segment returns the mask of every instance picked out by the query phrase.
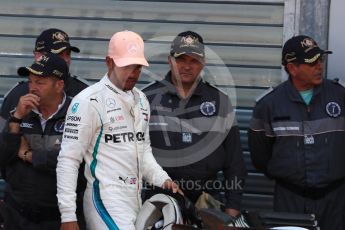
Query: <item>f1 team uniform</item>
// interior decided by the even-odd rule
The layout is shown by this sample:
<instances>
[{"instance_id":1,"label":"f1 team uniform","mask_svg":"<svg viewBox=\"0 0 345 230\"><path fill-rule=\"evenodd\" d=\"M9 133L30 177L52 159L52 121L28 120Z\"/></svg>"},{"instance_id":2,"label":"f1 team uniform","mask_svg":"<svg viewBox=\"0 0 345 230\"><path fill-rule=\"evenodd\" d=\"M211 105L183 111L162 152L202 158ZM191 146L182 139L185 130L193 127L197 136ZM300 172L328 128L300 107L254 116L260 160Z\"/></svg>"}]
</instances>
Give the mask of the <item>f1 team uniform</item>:
<instances>
[{"instance_id":1,"label":"f1 team uniform","mask_svg":"<svg viewBox=\"0 0 345 230\"><path fill-rule=\"evenodd\" d=\"M145 95L137 87L127 92L118 89L105 75L101 80L83 91L74 98L68 110L61 149L58 159L57 172L57 195L62 222L76 221L75 210L75 191L78 167L84 158L85 162L85 175L87 179L87 186L84 198L84 212L88 229L121 229L126 230L133 229L137 214L141 205L141 195L142 179L157 186L162 186L165 180L170 179L166 172L158 165L152 154L149 135L148 125L150 114L150 107Z\"/></svg>"},{"instance_id":2,"label":"f1 team uniform","mask_svg":"<svg viewBox=\"0 0 345 230\"><path fill-rule=\"evenodd\" d=\"M249 145L253 162L257 169L265 173L276 180L274 207L275 211L282 211L300 213L315 213L321 229L345 229L345 169L344 165L345 161L344 145L345 141L345 88L335 81L325 80L321 84L313 88L313 94L310 104L306 105L291 81L287 80L258 101L255 107L249 131Z\"/></svg>"}]
</instances>

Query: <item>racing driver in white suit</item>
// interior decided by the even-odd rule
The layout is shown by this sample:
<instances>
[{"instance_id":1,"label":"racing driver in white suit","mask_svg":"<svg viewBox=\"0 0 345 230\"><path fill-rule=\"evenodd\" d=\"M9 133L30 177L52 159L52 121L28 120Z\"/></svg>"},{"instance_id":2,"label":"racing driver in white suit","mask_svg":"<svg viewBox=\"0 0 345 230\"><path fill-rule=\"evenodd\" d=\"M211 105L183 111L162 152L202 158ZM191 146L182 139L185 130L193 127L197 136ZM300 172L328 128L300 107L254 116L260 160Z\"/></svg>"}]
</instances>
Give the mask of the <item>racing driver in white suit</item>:
<instances>
[{"instance_id":1,"label":"racing driver in white suit","mask_svg":"<svg viewBox=\"0 0 345 230\"><path fill-rule=\"evenodd\" d=\"M139 77L142 66L149 66L144 56L144 44L142 38L136 33L129 31L123 31L114 34L110 41L106 63L109 71L100 81L84 90L74 98L68 110L57 168L57 194L62 223L61 230L74 229L79 229L76 220L76 187L79 164L85 159L85 175L88 182L84 197L84 211L87 227L92 230L111 229L129 230L134 228L136 217L141 205L141 197L140 192L143 179L152 184L178 192L182 193L176 184L172 182L168 175L157 163L152 154L149 137L148 124L150 113L149 104L144 94L134 86Z\"/></svg>"}]
</instances>

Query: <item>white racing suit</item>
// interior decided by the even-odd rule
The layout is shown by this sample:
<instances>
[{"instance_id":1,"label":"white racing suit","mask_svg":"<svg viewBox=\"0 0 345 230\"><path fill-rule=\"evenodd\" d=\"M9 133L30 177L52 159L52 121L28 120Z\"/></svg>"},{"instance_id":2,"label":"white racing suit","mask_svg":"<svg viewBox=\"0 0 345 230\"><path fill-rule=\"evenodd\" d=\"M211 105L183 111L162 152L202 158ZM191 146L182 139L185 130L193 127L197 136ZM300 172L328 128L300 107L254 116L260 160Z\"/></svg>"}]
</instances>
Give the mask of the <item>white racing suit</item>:
<instances>
[{"instance_id":1,"label":"white racing suit","mask_svg":"<svg viewBox=\"0 0 345 230\"><path fill-rule=\"evenodd\" d=\"M79 166L83 159L85 160L85 175L88 181L84 197L84 212L88 229L121 229L125 230L134 229L135 220L141 205L141 196L142 178L153 185L162 186L165 180L170 179L166 172L158 165L152 154L150 143L148 125L150 110L146 97L138 88L133 88L131 96L127 93L120 90L112 84L106 75L97 83L89 87L74 97L68 110L57 168L57 195L62 222L76 221L76 195L75 191Z\"/></svg>"}]
</instances>

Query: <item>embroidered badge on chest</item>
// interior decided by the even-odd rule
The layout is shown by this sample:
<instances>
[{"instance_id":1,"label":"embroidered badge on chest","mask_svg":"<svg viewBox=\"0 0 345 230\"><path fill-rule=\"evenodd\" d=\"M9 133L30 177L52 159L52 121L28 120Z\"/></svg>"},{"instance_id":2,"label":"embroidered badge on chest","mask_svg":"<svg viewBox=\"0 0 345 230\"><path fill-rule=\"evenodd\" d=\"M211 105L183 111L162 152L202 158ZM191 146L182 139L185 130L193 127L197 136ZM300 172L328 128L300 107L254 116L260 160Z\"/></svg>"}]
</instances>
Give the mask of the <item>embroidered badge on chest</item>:
<instances>
[{"instance_id":1,"label":"embroidered badge on chest","mask_svg":"<svg viewBox=\"0 0 345 230\"><path fill-rule=\"evenodd\" d=\"M66 120L60 120L56 122L54 126L54 130L57 132L62 133L64 129L65 121Z\"/></svg>"},{"instance_id":2,"label":"embroidered badge on chest","mask_svg":"<svg viewBox=\"0 0 345 230\"><path fill-rule=\"evenodd\" d=\"M215 107L214 103L210 102L206 102L208 101L204 102L200 105L200 112L205 116L210 116L214 115L216 111L216 107Z\"/></svg>"},{"instance_id":3,"label":"embroidered badge on chest","mask_svg":"<svg viewBox=\"0 0 345 230\"><path fill-rule=\"evenodd\" d=\"M72 107L71 111L74 115L76 113L78 109L79 103L74 103Z\"/></svg>"},{"instance_id":4,"label":"embroidered badge on chest","mask_svg":"<svg viewBox=\"0 0 345 230\"><path fill-rule=\"evenodd\" d=\"M341 112L341 108L338 103L334 102L329 102L326 106L326 111L329 116L332 117L336 118L336 117L340 116Z\"/></svg>"},{"instance_id":5,"label":"embroidered badge on chest","mask_svg":"<svg viewBox=\"0 0 345 230\"><path fill-rule=\"evenodd\" d=\"M115 100L112 98L107 98L106 101L106 105L107 107L112 109L115 108L116 104Z\"/></svg>"}]
</instances>

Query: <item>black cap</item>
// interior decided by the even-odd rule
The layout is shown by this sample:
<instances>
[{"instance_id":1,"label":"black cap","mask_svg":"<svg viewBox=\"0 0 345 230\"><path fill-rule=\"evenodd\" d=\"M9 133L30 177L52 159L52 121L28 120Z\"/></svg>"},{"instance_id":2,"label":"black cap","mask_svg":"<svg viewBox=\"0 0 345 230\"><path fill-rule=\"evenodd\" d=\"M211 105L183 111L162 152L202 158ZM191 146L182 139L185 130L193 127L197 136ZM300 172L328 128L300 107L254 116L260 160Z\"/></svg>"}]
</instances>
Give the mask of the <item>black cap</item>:
<instances>
[{"instance_id":1,"label":"black cap","mask_svg":"<svg viewBox=\"0 0 345 230\"><path fill-rule=\"evenodd\" d=\"M80 51L79 48L70 45L69 38L67 34L63 31L58 29L52 28L44 31L37 37L35 45L35 51L40 52L48 52L58 54L67 49L68 49L77 53L81 52Z\"/></svg>"},{"instance_id":2,"label":"black cap","mask_svg":"<svg viewBox=\"0 0 345 230\"><path fill-rule=\"evenodd\" d=\"M30 73L37 76L47 77L50 76L54 76L63 80L67 79L69 75L69 71L67 63L61 58L58 56L54 54L50 53L45 53L47 54L43 55L34 62L31 66L27 67L20 67L17 71L19 76L29 76Z\"/></svg>"},{"instance_id":3,"label":"black cap","mask_svg":"<svg viewBox=\"0 0 345 230\"><path fill-rule=\"evenodd\" d=\"M205 56L204 46L203 39L200 35L192 31L186 31L177 35L173 41L171 45L170 54L172 56L177 57L184 54L194 54L204 58Z\"/></svg>"},{"instance_id":4,"label":"black cap","mask_svg":"<svg viewBox=\"0 0 345 230\"><path fill-rule=\"evenodd\" d=\"M311 64L318 60L323 54L329 54L333 52L326 50L324 50L320 49L320 48L316 42L311 38L307 36L303 35L299 35L291 38L285 43L282 52L282 65L286 66L288 63L292 62L296 62L300 64Z\"/></svg>"}]
</instances>

